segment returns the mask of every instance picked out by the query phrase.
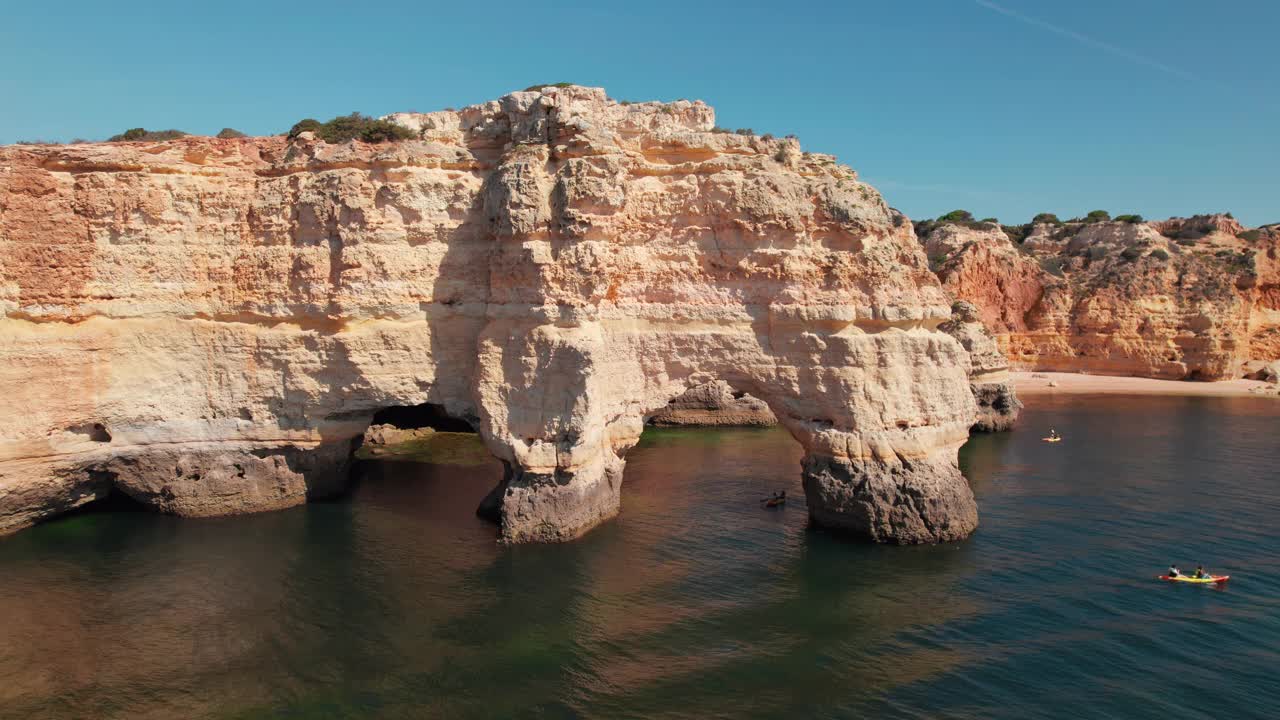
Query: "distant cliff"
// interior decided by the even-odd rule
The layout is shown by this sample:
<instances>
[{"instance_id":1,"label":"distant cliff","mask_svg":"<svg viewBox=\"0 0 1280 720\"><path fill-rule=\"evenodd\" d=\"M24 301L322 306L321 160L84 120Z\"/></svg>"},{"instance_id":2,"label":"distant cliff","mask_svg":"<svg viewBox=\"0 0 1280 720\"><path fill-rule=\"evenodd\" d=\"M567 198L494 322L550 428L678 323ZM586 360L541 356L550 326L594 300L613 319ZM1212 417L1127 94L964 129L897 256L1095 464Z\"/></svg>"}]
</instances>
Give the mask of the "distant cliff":
<instances>
[{"instance_id":1,"label":"distant cliff","mask_svg":"<svg viewBox=\"0 0 1280 720\"><path fill-rule=\"evenodd\" d=\"M1060 371L1192 380L1220 380L1246 376L1280 356L1280 225L1247 230L1229 216L1217 215L1149 222L1042 223L1012 228L989 222L922 223L917 230L932 268L952 296L973 304L1015 369Z\"/></svg>"}]
</instances>

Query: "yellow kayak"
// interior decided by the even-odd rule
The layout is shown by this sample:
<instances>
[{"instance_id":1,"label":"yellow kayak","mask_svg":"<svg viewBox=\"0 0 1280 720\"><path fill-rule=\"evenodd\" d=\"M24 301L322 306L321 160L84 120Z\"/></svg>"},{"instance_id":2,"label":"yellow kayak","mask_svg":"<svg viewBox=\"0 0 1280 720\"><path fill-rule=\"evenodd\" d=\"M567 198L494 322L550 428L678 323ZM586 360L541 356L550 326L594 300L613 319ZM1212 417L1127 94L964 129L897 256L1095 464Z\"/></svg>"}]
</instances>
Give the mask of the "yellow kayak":
<instances>
[{"instance_id":1,"label":"yellow kayak","mask_svg":"<svg viewBox=\"0 0 1280 720\"><path fill-rule=\"evenodd\" d=\"M1054 443L1059 442L1063 439L1060 437L1046 437L1041 439L1044 441Z\"/></svg>"},{"instance_id":2,"label":"yellow kayak","mask_svg":"<svg viewBox=\"0 0 1280 720\"><path fill-rule=\"evenodd\" d=\"M1196 578L1188 576L1179 576L1173 577L1166 575L1161 575L1158 579L1171 582L1181 582L1197 584L1212 584L1224 582L1230 579L1230 575L1218 576L1211 576L1203 578Z\"/></svg>"}]
</instances>

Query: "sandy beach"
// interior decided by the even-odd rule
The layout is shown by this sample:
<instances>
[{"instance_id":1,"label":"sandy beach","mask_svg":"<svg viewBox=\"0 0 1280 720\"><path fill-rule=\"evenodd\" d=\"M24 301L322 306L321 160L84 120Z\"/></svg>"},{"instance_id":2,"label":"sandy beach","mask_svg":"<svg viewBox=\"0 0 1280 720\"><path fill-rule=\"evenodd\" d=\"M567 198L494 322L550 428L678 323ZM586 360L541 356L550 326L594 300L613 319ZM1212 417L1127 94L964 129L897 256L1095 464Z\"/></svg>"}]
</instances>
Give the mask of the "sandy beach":
<instances>
[{"instance_id":1,"label":"sandy beach","mask_svg":"<svg viewBox=\"0 0 1280 720\"><path fill-rule=\"evenodd\" d=\"M1131 377L1107 376L1052 372L1011 372L1017 393L1021 395L1059 394L1125 394L1270 397L1280 398L1280 386L1260 381L1240 379L1214 382L1197 382Z\"/></svg>"}]
</instances>

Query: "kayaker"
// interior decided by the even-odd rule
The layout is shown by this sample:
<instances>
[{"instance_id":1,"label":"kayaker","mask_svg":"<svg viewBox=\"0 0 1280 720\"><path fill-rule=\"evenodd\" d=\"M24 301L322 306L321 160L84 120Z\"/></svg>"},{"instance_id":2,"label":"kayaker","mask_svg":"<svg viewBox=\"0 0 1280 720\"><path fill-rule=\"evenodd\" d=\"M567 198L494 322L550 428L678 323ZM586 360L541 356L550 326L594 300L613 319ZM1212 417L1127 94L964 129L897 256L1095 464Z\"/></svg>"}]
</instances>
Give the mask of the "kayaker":
<instances>
[{"instance_id":1,"label":"kayaker","mask_svg":"<svg viewBox=\"0 0 1280 720\"><path fill-rule=\"evenodd\" d=\"M1197 579L1202 579L1210 577L1204 570L1202 566L1197 566L1194 576Z\"/></svg>"},{"instance_id":2,"label":"kayaker","mask_svg":"<svg viewBox=\"0 0 1280 720\"><path fill-rule=\"evenodd\" d=\"M1181 576L1180 572L1176 566L1171 564L1168 573L1168 577L1174 578Z\"/></svg>"}]
</instances>

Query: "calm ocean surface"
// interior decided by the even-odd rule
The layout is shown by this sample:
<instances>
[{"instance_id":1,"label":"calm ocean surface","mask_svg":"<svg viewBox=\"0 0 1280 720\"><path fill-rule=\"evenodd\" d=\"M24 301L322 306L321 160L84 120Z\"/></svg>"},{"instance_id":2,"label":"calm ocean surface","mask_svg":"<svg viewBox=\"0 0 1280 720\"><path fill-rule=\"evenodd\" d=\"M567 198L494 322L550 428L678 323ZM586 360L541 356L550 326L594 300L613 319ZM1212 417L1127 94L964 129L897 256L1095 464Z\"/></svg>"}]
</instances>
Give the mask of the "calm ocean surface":
<instances>
[{"instance_id":1,"label":"calm ocean surface","mask_svg":"<svg viewBox=\"0 0 1280 720\"><path fill-rule=\"evenodd\" d=\"M629 456L621 517L574 544L504 548L472 511L501 474L500 466L368 462L364 480L346 500L250 517L192 521L118 510L77 515L0 540L0 718L1160 718L1273 718L1280 714L1280 403L1265 399L1072 397L1032 398L1015 433L974 437L961 456L978 498L983 525L967 543L925 548L876 547L808 530L799 480L800 447L782 430L653 430ZM1228 587L1171 586L1153 579L1172 561L1234 576ZM763 510L756 500L779 488L795 499L784 511ZM1067 438L1057 446L1038 440L1052 425Z\"/></svg>"}]
</instances>

